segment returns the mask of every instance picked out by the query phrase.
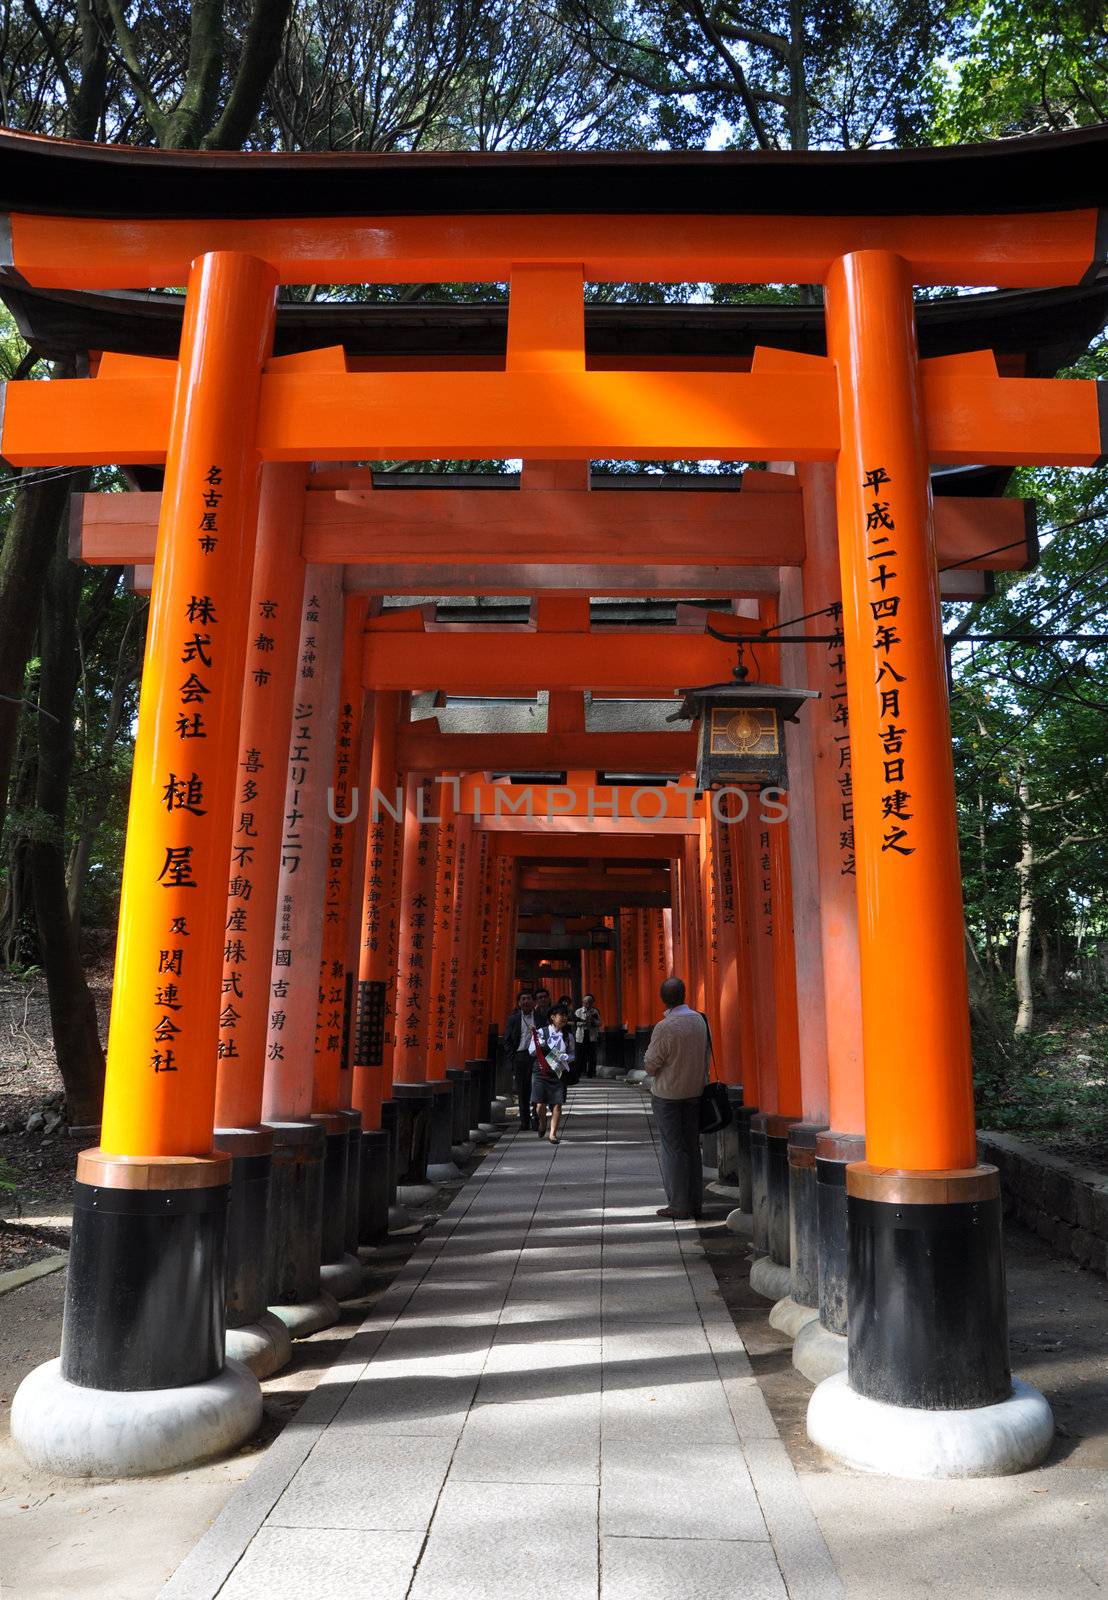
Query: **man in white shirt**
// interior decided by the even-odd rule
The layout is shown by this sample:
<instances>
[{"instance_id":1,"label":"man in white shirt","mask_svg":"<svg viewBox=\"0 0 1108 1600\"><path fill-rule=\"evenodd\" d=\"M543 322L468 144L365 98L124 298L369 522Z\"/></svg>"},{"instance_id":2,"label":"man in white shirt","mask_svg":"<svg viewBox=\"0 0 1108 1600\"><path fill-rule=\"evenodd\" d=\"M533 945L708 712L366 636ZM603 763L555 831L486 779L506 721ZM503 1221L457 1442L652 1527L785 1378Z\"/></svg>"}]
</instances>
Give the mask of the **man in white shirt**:
<instances>
[{"instance_id":1,"label":"man in white shirt","mask_svg":"<svg viewBox=\"0 0 1108 1600\"><path fill-rule=\"evenodd\" d=\"M660 996L666 1009L663 1018L654 1026L643 1064L650 1079L653 1111L659 1135L662 1175L668 1202L656 1215L678 1221L701 1216L703 1179L700 1139L700 1110L702 1090L707 1079L710 1041L706 1018L687 1007L685 983L678 977L668 977L661 986Z\"/></svg>"}]
</instances>

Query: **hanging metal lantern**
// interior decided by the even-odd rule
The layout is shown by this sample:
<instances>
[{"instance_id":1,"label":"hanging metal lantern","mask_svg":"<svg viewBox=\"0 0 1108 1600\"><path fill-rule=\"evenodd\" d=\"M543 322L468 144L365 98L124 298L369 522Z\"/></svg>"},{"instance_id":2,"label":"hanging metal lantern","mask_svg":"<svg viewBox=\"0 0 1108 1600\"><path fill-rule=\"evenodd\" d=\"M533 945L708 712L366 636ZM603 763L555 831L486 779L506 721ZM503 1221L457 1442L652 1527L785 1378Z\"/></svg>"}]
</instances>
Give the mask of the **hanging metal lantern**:
<instances>
[{"instance_id":1,"label":"hanging metal lantern","mask_svg":"<svg viewBox=\"0 0 1108 1600\"><path fill-rule=\"evenodd\" d=\"M684 697L680 710L668 720L698 719L699 733L696 784L700 791L726 786L788 789L784 723L796 720L804 701L819 697L819 691L745 681L745 668L735 668L736 681L682 690Z\"/></svg>"}]
</instances>

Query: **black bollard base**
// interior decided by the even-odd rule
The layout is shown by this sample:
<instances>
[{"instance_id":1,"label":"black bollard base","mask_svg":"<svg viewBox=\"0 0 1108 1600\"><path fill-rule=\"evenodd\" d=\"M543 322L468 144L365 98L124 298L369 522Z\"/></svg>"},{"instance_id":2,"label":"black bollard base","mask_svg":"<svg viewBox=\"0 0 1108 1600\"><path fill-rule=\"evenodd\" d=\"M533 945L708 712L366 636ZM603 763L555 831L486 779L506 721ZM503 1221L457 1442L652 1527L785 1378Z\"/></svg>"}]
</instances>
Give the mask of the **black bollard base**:
<instances>
[{"instance_id":1,"label":"black bollard base","mask_svg":"<svg viewBox=\"0 0 1108 1600\"><path fill-rule=\"evenodd\" d=\"M998 1172L988 1165L960 1174L895 1173L858 1163L847 1170L849 1258L848 1304L849 1380L856 1392L890 1405L944 1410L985 1406L1006 1398L1010 1388L1005 1284Z\"/></svg>"},{"instance_id":2,"label":"black bollard base","mask_svg":"<svg viewBox=\"0 0 1108 1600\"><path fill-rule=\"evenodd\" d=\"M737 1185L739 1192L738 1210L741 1214L750 1215L753 1210L753 1185L751 1139L751 1124L758 1111L756 1106L741 1105L734 1108L737 1169Z\"/></svg>"},{"instance_id":3,"label":"black bollard base","mask_svg":"<svg viewBox=\"0 0 1108 1600\"><path fill-rule=\"evenodd\" d=\"M474 1059L466 1062L466 1067L473 1073L476 1097L475 1126L486 1132L492 1129L493 1065L491 1061Z\"/></svg>"},{"instance_id":4,"label":"black bollard base","mask_svg":"<svg viewBox=\"0 0 1108 1600\"><path fill-rule=\"evenodd\" d=\"M769 1253L768 1157L766 1127L768 1115L757 1111L750 1120L750 1140L752 1203L752 1240L754 1251L765 1256Z\"/></svg>"},{"instance_id":5,"label":"black bollard base","mask_svg":"<svg viewBox=\"0 0 1108 1600\"><path fill-rule=\"evenodd\" d=\"M844 1338L847 1334L848 1226L846 1179L848 1164L865 1160L865 1135L836 1133L832 1130L817 1135L815 1164L819 1245L820 1321L827 1330Z\"/></svg>"},{"instance_id":6,"label":"black bollard base","mask_svg":"<svg viewBox=\"0 0 1108 1600\"><path fill-rule=\"evenodd\" d=\"M397 1198L402 1202L418 1198L417 1191L421 1191L424 1200L432 1197L434 1187L428 1179L428 1164L432 1121L436 1095L426 1082L409 1084L393 1083L392 1098L396 1108Z\"/></svg>"},{"instance_id":7,"label":"black bollard base","mask_svg":"<svg viewBox=\"0 0 1108 1600\"><path fill-rule=\"evenodd\" d=\"M297 1338L337 1321L338 1309L334 1301L322 1296L320 1275L322 1254L324 1164L327 1135L323 1127L315 1121L267 1122L275 1138L271 1183L268 1276L270 1308Z\"/></svg>"},{"instance_id":8,"label":"black bollard base","mask_svg":"<svg viewBox=\"0 0 1108 1600\"><path fill-rule=\"evenodd\" d=\"M454 1085L447 1079L429 1080L427 1087L433 1096L427 1163L427 1179L433 1184L440 1184L461 1178L453 1156L455 1105Z\"/></svg>"},{"instance_id":9,"label":"black bollard base","mask_svg":"<svg viewBox=\"0 0 1108 1600\"><path fill-rule=\"evenodd\" d=\"M379 1118L381 1131L386 1134L388 1141L386 1148L388 1167L388 1202L391 1207L396 1201L398 1163L397 1156L397 1103L392 1098L382 1101Z\"/></svg>"},{"instance_id":10,"label":"black bollard base","mask_svg":"<svg viewBox=\"0 0 1108 1600\"><path fill-rule=\"evenodd\" d=\"M226 1237L232 1168L231 1157L127 1159L94 1150L79 1155L61 1345L61 1376L68 1382L93 1389L131 1391L162 1389L202 1382L218 1375L224 1364Z\"/></svg>"},{"instance_id":11,"label":"black bollard base","mask_svg":"<svg viewBox=\"0 0 1108 1600\"><path fill-rule=\"evenodd\" d=\"M362 1247L371 1247L384 1243L388 1239L390 1198L389 1179L391 1133L383 1130L363 1130L360 1135L358 1244Z\"/></svg>"},{"instance_id":12,"label":"black bollard base","mask_svg":"<svg viewBox=\"0 0 1108 1600\"><path fill-rule=\"evenodd\" d=\"M819 1241L815 1161L816 1140L823 1127L814 1123L797 1122L789 1129L787 1149L789 1192L791 1297L800 1307L819 1308Z\"/></svg>"},{"instance_id":13,"label":"black bollard base","mask_svg":"<svg viewBox=\"0 0 1108 1600\"><path fill-rule=\"evenodd\" d=\"M798 1119L791 1117L771 1114L765 1118L768 1253L776 1264L788 1267L790 1263L790 1200L788 1150L789 1131Z\"/></svg>"},{"instance_id":14,"label":"black bollard base","mask_svg":"<svg viewBox=\"0 0 1108 1600\"><path fill-rule=\"evenodd\" d=\"M1030 1386L1010 1378L998 1171L989 1165L956 1172L899 1172L860 1163L848 1168L849 1262L849 1369L819 1383L808 1406L808 1435L820 1448L853 1465L894 1476L942 1478L1001 1475L1026 1469L1044 1458L1054 1433L1048 1402Z\"/></svg>"},{"instance_id":15,"label":"black bollard base","mask_svg":"<svg viewBox=\"0 0 1108 1600\"><path fill-rule=\"evenodd\" d=\"M345 1115L335 1112L313 1113L312 1118L325 1132L321 1245L321 1263L328 1264L340 1262L346 1253L346 1219L348 1148L348 1129Z\"/></svg>"},{"instance_id":16,"label":"black bollard base","mask_svg":"<svg viewBox=\"0 0 1108 1600\"><path fill-rule=\"evenodd\" d=\"M267 1310L266 1266L269 1200L274 1139L272 1129L260 1128L216 1128L212 1139L217 1150L231 1157L231 1190L227 1222L226 1316L228 1328L252 1324Z\"/></svg>"},{"instance_id":17,"label":"black bollard base","mask_svg":"<svg viewBox=\"0 0 1108 1600\"><path fill-rule=\"evenodd\" d=\"M360 1243L362 1120L361 1112L350 1108L344 1108L342 1113L347 1125L346 1212L344 1247L347 1255L355 1253Z\"/></svg>"}]
</instances>

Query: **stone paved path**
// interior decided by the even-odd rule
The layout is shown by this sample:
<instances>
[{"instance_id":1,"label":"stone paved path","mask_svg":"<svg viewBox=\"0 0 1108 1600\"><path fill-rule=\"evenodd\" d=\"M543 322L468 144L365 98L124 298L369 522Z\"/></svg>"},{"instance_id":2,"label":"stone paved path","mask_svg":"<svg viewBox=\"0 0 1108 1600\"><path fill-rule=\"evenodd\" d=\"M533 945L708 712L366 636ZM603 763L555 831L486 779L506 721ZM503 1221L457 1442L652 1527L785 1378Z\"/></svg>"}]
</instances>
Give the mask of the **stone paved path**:
<instances>
[{"instance_id":1,"label":"stone paved path","mask_svg":"<svg viewBox=\"0 0 1108 1600\"><path fill-rule=\"evenodd\" d=\"M695 1227L656 1219L662 1200L650 1118L637 1091L603 1082L577 1088L559 1147L526 1135L504 1136L391 1285L346 1351L164 1590L164 1600L369 1600L659 1600L727 1596L731 1600L837 1600L842 1587L700 1248Z\"/></svg>"}]
</instances>

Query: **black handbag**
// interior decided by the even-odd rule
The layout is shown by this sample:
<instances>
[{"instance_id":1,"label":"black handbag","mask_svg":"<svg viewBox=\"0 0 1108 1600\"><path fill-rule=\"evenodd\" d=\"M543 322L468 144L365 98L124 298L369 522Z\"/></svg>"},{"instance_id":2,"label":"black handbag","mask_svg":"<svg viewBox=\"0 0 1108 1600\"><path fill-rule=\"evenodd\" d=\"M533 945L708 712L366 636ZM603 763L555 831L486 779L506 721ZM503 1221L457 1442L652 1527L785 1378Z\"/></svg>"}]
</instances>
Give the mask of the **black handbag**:
<instances>
[{"instance_id":1,"label":"black handbag","mask_svg":"<svg viewBox=\"0 0 1108 1600\"><path fill-rule=\"evenodd\" d=\"M733 1111L726 1087L721 1081L709 1079L702 1090L699 1108L699 1125L701 1133L714 1133L729 1126L733 1120ZM710 1027L706 1016L701 1012L707 1033L708 1060L713 1057Z\"/></svg>"}]
</instances>

